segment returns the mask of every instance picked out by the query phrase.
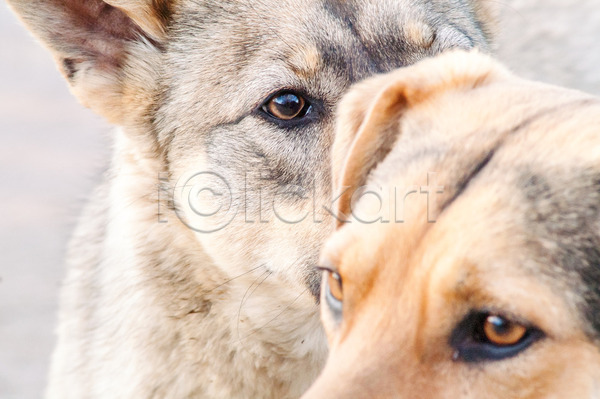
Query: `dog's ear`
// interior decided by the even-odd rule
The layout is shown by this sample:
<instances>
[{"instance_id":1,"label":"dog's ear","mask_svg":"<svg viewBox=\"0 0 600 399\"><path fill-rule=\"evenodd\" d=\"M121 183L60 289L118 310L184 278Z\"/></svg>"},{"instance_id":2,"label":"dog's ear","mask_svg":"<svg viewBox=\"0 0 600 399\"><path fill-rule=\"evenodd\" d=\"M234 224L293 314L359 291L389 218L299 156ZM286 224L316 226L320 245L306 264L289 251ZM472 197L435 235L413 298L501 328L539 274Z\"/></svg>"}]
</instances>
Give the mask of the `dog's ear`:
<instances>
[{"instance_id":1,"label":"dog's ear","mask_svg":"<svg viewBox=\"0 0 600 399\"><path fill-rule=\"evenodd\" d=\"M497 33L501 10L501 2L494 0L469 0L475 13L475 16L478 21L481 28L488 41L492 42L496 36Z\"/></svg>"},{"instance_id":2,"label":"dog's ear","mask_svg":"<svg viewBox=\"0 0 600 399\"><path fill-rule=\"evenodd\" d=\"M122 124L126 113L131 112L123 103L125 94L136 95L131 93L130 70L128 63L132 58L144 59L144 47L149 52L156 52L165 36L165 31L170 17L172 0L46 0L39 1L26 0L7 0L31 31L50 49L56 60L59 68L69 83L73 92L84 105L88 106L114 123ZM131 53L136 52L135 57Z\"/></svg>"},{"instance_id":3,"label":"dog's ear","mask_svg":"<svg viewBox=\"0 0 600 399\"><path fill-rule=\"evenodd\" d=\"M338 110L335 140L332 151L332 164L333 190L337 199L336 219L338 228L348 219L352 210L352 197L359 188L367 183L368 174L387 156L401 134L403 117L409 110L427 102L433 101L435 97L450 91L469 90L510 76L509 72L490 58L476 51L468 52L459 50L447 53L435 58L425 60L413 66L399 69L390 73L372 78L356 85L341 101Z\"/></svg>"},{"instance_id":4,"label":"dog's ear","mask_svg":"<svg viewBox=\"0 0 600 399\"><path fill-rule=\"evenodd\" d=\"M403 92L394 85L381 88L382 76L368 80L355 87L342 101L339 107L335 141L332 154L333 168L334 192L338 194L337 218L339 227L343 221L347 220L351 210L351 199L356 190L366 183L367 177L372 168L389 153L396 138L399 134L399 126L401 115L408 104ZM337 169L340 164L342 169Z\"/></svg>"}]
</instances>

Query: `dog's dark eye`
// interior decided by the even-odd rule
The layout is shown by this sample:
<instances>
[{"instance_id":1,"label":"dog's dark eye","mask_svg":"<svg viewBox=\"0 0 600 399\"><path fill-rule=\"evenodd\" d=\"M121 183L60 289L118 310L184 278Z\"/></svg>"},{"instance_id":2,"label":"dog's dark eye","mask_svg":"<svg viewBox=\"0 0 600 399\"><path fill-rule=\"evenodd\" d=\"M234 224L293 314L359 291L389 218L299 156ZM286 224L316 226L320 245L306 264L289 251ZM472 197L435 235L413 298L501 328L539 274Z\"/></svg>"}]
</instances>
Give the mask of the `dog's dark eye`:
<instances>
[{"instance_id":1,"label":"dog's dark eye","mask_svg":"<svg viewBox=\"0 0 600 399\"><path fill-rule=\"evenodd\" d=\"M266 103L262 107L263 111L269 115L280 120L287 121L304 117L310 111L311 107L310 103L301 95L290 91L286 91L277 93L268 99Z\"/></svg>"},{"instance_id":2,"label":"dog's dark eye","mask_svg":"<svg viewBox=\"0 0 600 399\"><path fill-rule=\"evenodd\" d=\"M456 327L451 336L450 344L455 350L455 360L461 360L469 362L499 360L515 356L530 346L534 342L543 337L543 333L538 329L519 322L513 321L508 318L498 314L482 312L472 312Z\"/></svg>"},{"instance_id":3,"label":"dog's dark eye","mask_svg":"<svg viewBox=\"0 0 600 399\"><path fill-rule=\"evenodd\" d=\"M326 281L325 288L325 297L329 306L335 311L340 312L342 308L343 296L343 291L342 280L341 276L337 273L326 269L325 274Z\"/></svg>"}]
</instances>

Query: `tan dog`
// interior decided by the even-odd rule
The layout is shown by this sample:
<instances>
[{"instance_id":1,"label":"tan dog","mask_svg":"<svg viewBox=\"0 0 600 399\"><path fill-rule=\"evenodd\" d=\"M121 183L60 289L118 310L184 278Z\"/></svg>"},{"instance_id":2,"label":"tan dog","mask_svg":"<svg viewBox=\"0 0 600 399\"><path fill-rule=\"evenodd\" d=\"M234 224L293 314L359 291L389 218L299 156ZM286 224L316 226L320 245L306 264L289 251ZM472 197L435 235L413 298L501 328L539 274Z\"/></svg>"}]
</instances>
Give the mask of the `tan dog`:
<instances>
[{"instance_id":1,"label":"tan dog","mask_svg":"<svg viewBox=\"0 0 600 399\"><path fill-rule=\"evenodd\" d=\"M322 316L328 335L331 351L324 372L304 398L418 398L422 399L493 398L599 398L600 394L600 100L581 93L518 79L487 57L476 53L454 52L359 84L342 102L340 121L334 148L334 165L345 164L335 172L340 221L322 254L325 281L322 296Z\"/></svg>"},{"instance_id":2,"label":"tan dog","mask_svg":"<svg viewBox=\"0 0 600 399\"><path fill-rule=\"evenodd\" d=\"M55 398L298 398L316 378L326 358L326 341L319 321L317 299L321 274L314 270L322 244L330 231L327 208L331 207L330 150L334 128L334 108L351 84L377 73L389 71L451 48L487 48L493 0L412 1L266 0L8 0L27 26L49 48L78 99L119 127L115 135L114 155L104 183L94 194L76 232L68 257L69 270L62 296L57 347L53 357L48 394Z\"/></svg>"}]
</instances>

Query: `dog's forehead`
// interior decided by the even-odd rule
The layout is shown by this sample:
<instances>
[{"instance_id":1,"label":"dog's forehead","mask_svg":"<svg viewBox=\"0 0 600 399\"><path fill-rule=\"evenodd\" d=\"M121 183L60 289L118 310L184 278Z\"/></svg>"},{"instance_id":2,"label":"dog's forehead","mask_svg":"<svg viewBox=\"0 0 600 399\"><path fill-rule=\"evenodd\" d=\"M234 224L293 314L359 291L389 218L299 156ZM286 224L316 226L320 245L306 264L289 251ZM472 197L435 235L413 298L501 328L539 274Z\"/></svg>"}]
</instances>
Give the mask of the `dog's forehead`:
<instances>
[{"instance_id":1,"label":"dog's forehead","mask_svg":"<svg viewBox=\"0 0 600 399\"><path fill-rule=\"evenodd\" d=\"M305 0L283 1L263 0L259 2L224 1L182 2L171 31L180 39L195 42L194 32L201 36L206 32L210 37L211 47L234 53L237 64L241 67L257 56L288 60L300 70L309 71L329 66L335 68L339 74L346 74L351 83L371 75L413 63L423 57L437 53L451 47L486 47L486 41L472 10L464 7L448 8L446 2L434 1L423 3L386 0L373 1ZM213 58L225 55L212 53Z\"/></svg>"}]
</instances>

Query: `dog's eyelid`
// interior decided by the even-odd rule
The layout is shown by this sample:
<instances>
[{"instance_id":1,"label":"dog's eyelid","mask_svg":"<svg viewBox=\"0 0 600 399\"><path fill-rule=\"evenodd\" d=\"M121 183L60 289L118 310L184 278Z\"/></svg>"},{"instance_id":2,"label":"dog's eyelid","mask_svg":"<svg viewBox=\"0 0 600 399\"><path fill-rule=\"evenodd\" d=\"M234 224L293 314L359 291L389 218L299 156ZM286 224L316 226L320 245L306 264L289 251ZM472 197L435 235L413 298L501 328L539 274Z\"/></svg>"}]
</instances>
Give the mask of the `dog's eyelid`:
<instances>
[{"instance_id":1,"label":"dog's eyelid","mask_svg":"<svg viewBox=\"0 0 600 399\"><path fill-rule=\"evenodd\" d=\"M259 109L266 103L271 99L275 97L279 94L286 93L293 93L304 98L311 104L319 103L319 100L313 96L312 96L304 89L300 87L294 86L281 86L269 90L264 93L261 97L254 105L254 109Z\"/></svg>"},{"instance_id":2,"label":"dog's eyelid","mask_svg":"<svg viewBox=\"0 0 600 399\"><path fill-rule=\"evenodd\" d=\"M339 270L335 262L331 259L327 257L322 256L316 268L321 271L324 271L337 274L340 275Z\"/></svg>"},{"instance_id":3,"label":"dog's eyelid","mask_svg":"<svg viewBox=\"0 0 600 399\"><path fill-rule=\"evenodd\" d=\"M323 265L318 265L314 267L319 271L331 273L339 275L339 272L335 266L327 264Z\"/></svg>"},{"instance_id":4,"label":"dog's eyelid","mask_svg":"<svg viewBox=\"0 0 600 399\"><path fill-rule=\"evenodd\" d=\"M468 314L495 315L501 317L512 322L530 327L532 327L532 323L525 318L513 312L497 308L498 307L487 307L476 309L471 310Z\"/></svg>"},{"instance_id":5,"label":"dog's eyelid","mask_svg":"<svg viewBox=\"0 0 600 399\"><path fill-rule=\"evenodd\" d=\"M486 308L473 309L466 314L462 320L464 321L470 318L482 317L487 316L496 316L506 320L512 323L520 325L529 329L541 330L533 324L531 321L524 317L507 310L502 310L495 307L484 307Z\"/></svg>"},{"instance_id":6,"label":"dog's eyelid","mask_svg":"<svg viewBox=\"0 0 600 399\"><path fill-rule=\"evenodd\" d=\"M318 265L314 267L319 271L324 272L334 272L331 268L324 266L323 266Z\"/></svg>"}]
</instances>

